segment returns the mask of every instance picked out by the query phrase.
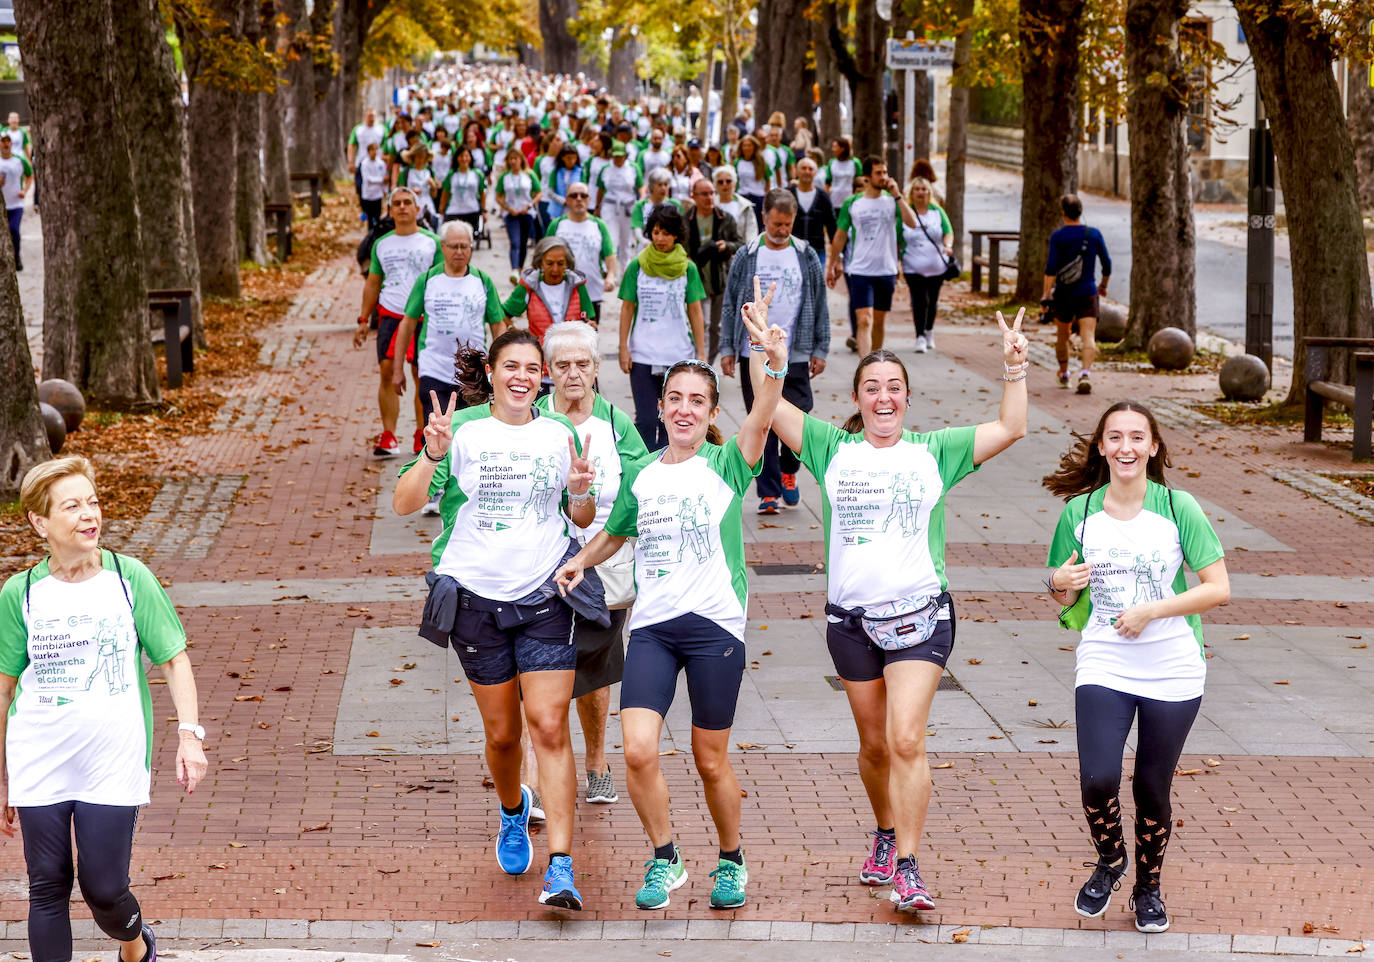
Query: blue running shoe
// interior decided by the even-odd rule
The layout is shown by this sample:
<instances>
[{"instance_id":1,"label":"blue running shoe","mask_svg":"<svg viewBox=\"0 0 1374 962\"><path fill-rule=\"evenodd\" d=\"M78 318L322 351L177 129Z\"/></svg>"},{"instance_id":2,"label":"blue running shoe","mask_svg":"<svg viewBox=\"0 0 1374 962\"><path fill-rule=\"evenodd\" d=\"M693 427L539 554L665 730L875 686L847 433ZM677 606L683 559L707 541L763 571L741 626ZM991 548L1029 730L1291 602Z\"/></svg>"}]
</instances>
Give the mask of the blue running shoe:
<instances>
[{"instance_id":1,"label":"blue running shoe","mask_svg":"<svg viewBox=\"0 0 1374 962\"><path fill-rule=\"evenodd\" d=\"M788 506L795 506L799 504L800 496L799 490L797 486L797 478L795 473L781 473L782 493L783 502Z\"/></svg>"},{"instance_id":2,"label":"blue running shoe","mask_svg":"<svg viewBox=\"0 0 1374 962\"><path fill-rule=\"evenodd\" d=\"M496 855L502 870L511 875L521 875L530 869L533 857L533 850L528 831L528 826L532 804L532 798L529 788L522 786L521 792L522 810L518 815L507 815L502 811L496 846Z\"/></svg>"},{"instance_id":3,"label":"blue running shoe","mask_svg":"<svg viewBox=\"0 0 1374 962\"><path fill-rule=\"evenodd\" d=\"M141 925L141 933L145 943L145 953L141 962L156 962L157 958L156 939L153 929L146 922Z\"/></svg>"},{"instance_id":4,"label":"blue running shoe","mask_svg":"<svg viewBox=\"0 0 1374 962\"><path fill-rule=\"evenodd\" d=\"M545 875L543 886L538 898L541 904L578 911L582 909L582 898L575 886L571 857L564 855L558 855L553 857Z\"/></svg>"}]
</instances>

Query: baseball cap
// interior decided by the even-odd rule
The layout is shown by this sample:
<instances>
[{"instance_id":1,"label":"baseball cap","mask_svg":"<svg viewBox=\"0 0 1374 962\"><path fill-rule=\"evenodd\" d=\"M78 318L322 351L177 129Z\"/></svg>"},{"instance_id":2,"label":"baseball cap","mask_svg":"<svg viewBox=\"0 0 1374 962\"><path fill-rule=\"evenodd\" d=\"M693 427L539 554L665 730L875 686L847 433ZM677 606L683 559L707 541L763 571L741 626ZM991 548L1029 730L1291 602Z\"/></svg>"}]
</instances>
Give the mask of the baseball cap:
<instances>
[{"instance_id":1,"label":"baseball cap","mask_svg":"<svg viewBox=\"0 0 1374 962\"><path fill-rule=\"evenodd\" d=\"M700 140L694 137L687 141L687 147L692 148L699 148L702 146Z\"/></svg>"},{"instance_id":2,"label":"baseball cap","mask_svg":"<svg viewBox=\"0 0 1374 962\"><path fill-rule=\"evenodd\" d=\"M627 150L625 144L620 142L616 142L612 144L611 151L611 156L627 156Z\"/></svg>"}]
</instances>

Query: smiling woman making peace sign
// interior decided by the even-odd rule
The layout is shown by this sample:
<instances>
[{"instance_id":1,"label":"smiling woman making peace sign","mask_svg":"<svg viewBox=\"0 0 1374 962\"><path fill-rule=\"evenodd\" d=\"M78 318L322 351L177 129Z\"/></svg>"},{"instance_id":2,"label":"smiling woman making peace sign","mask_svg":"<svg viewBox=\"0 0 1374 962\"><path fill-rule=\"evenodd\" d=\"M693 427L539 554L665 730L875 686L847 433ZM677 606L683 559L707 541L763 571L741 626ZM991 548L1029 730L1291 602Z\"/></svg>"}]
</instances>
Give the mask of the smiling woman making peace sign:
<instances>
[{"instance_id":1,"label":"smiling woman making peace sign","mask_svg":"<svg viewBox=\"0 0 1374 962\"><path fill-rule=\"evenodd\" d=\"M561 600L551 581L554 572L576 548L567 521L586 528L595 516L589 441L583 446L566 416L533 408L544 367L538 339L518 329L495 338L488 357L473 349L460 353L458 379L471 406L455 413L455 401L442 409L435 398L421 455L403 469L392 502L398 514L411 514L437 495L444 529L433 545L433 569L421 633L439 646L455 648L480 710L486 734L486 758L503 811L495 851L503 871L518 875L528 870L534 857L528 829L532 797L520 784L521 695L538 764L547 822L550 863L539 902L579 910L582 900L574 884L570 857L576 780L569 729L569 709L577 652L573 639L574 618L589 616L603 625L609 624L598 580L592 598Z\"/></svg>"},{"instance_id":2,"label":"smiling woman making peace sign","mask_svg":"<svg viewBox=\"0 0 1374 962\"><path fill-rule=\"evenodd\" d=\"M925 744L927 722L935 691L954 644L955 615L945 575L944 500L956 483L1026 434L1026 337L1020 332L1023 310L1009 328L999 311L1005 383L997 421L920 433L902 427L911 397L905 368L893 353L877 350L862 359L854 376L853 399L858 410L842 429L805 414L785 400L780 403L771 427L817 479L823 496L828 581L827 644L853 710L860 741L859 771L877 820L871 854L858 875L863 885L893 884L891 898L899 910L935 908L918 871L916 854L930 802L931 779Z\"/></svg>"}]
</instances>

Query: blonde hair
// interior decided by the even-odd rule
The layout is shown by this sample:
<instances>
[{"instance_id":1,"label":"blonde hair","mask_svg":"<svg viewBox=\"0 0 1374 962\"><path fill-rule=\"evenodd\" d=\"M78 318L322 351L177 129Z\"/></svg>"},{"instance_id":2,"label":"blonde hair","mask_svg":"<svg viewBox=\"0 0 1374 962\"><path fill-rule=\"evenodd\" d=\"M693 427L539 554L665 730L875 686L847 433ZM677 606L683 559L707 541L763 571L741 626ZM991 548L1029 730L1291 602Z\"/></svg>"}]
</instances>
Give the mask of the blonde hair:
<instances>
[{"instance_id":1,"label":"blonde hair","mask_svg":"<svg viewBox=\"0 0 1374 962\"><path fill-rule=\"evenodd\" d=\"M927 192L927 205L934 205L934 191L929 181L922 177L913 177L907 185L906 198L909 204L912 203L914 189L918 187L924 187Z\"/></svg>"},{"instance_id":2,"label":"blonde hair","mask_svg":"<svg viewBox=\"0 0 1374 962\"><path fill-rule=\"evenodd\" d=\"M786 123L786 118L782 111L774 111L769 117L767 122L770 127L784 127Z\"/></svg>"},{"instance_id":3,"label":"blonde hair","mask_svg":"<svg viewBox=\"0 0 1374 962\"><path fill-rule=\"evenodd\" d=\"M59 481L77 475L83 476L95 487L95 473L92 465L86 458L79 456L59 457L34 466L27 471L21 484L20 505L25 517L32 513L41 517L47 517L51 510L51 487Z\"/></svg>"}]
</instances>

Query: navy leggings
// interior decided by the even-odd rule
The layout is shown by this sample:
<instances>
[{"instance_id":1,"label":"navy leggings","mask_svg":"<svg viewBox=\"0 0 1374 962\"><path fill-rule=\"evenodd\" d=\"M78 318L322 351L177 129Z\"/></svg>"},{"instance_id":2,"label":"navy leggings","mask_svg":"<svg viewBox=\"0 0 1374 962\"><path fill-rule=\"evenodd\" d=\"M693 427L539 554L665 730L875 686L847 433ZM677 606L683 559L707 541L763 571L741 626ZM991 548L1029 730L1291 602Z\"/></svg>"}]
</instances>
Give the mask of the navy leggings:
<instances>
[{"instance_id":1,"label":"navy leggings","mask_svg":"<svg viewBox=\"0 0 1374 962\"><path fill-rule=\"evenodd\" d=\"M660 417L658 406L664 383L664 373L654 373L654 366L633 361L629 375L630 385L635 411L635 424L647 448L652 452L667 446L667 430Z\"/></svg>"},{"instance_id":2,"label":"navy leggings","mask_svg":"<svg viewBox=\"0 0 1374 962\"><path fill-rule=\"evenodd\" d=\"M535 216L529 212L518 215L504 215L504 221L508 235L511 266L513 270L519 271L523 264L528 247L535 238Z\"/></svg>"},{"instance_id":3,"label":"navy leggings","mask_svg":"<svg viewBox=\"0 0 1374 962\"><path fill-rule=\"evenodd\" d=\"M1125 853L1125 841L1121 823L1119 796L1124 746L1133 721L1138 717L1137 745L1132 790L1135 803L1137 886L1158 886L1164 852L1170 835L1172 778L1185 742L1200 707L1202 697L1180 702L1165 701L1132 695L1101 686L1087 685L1076 688L1076 715L1082 801L1099 858L1114 862Z\"/></svg>"},{"instance_id":4,"label":"navy leggings","mask_svg":"<svg viewBox=\"0 0 1374 962\"><path fill-rule=\"evenodd\" d=\"M18 808L29 881L28 936L33 962L67 962L73 957L69 902L75 877L72 854L72 831L74 826L81 893L101 931L122 943L138 939L143 923L140 907L130 890L129 865L138 809L134 806L113 806L67 801L43 806Z\"/></svg>"}]
</instances>

